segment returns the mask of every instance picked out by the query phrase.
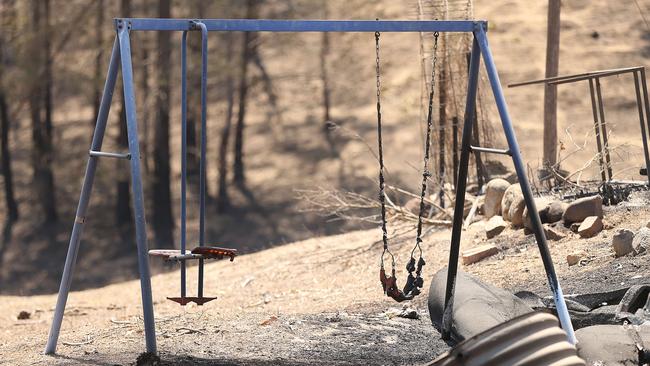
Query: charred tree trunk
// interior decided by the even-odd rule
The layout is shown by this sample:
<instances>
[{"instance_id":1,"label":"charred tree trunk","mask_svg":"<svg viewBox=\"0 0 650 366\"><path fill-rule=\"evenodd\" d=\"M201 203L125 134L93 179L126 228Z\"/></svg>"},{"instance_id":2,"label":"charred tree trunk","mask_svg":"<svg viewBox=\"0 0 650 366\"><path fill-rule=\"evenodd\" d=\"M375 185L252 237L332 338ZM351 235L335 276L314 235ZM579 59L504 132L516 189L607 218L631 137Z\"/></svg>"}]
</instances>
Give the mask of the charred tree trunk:
<instances>
[{"instance_id":1,"label":"charred tree trunk","mask_svg":"<svg viewBox=\"0 0 650 366\"><path fill-rule=\"evenodd\" d=\"M227 72L226 81L226 87L227 105L226 116L224 126L221 132L218 162L217 212L222 212L226 211L230 205L227 187L227 159L228 147L230 138L234 106L234 98L235 90L232 72ZM225 35L227 44L226 56L227 58L226 62L228 71L233 70L232 56L234 45L232 32Z\"/></svg>"},{"instance_id":2,"label":"charred tree trunk","mask_svg":"<svg viewBox=\"0 0 650 366\"><path fill-rule=\"evenodd\" d=\"M32 155L33 183L38 199L43 211L46 222L53 222L57 220L55 197L54 179L52 169L52 113L51 94L52 80L50 56L50 32L48 32L49 18L49 0L42 1L32 0L31 5L32 24L31 61L34 78L32 82L32 90L29 97L30 116L32 125ZM35 75L41 75L42 70L43 80Z\"/></svg>"},{"instance_id":3,"label":"charred tree trunk","mask_svg":"<svg viewBox=\"0 0 650 366\"><path fill-rule=\"evenodd\" d=\"M256 51L256 41L257 35L253 32L245 32L243 39L241 64L239 90L239 102L238 115L235 132L233 179L234 183L240 186L245 185L244 163L243 159L244 137L245 118L246 112L246 101L248 89L248 82L247 78L248 70L248 65L252 57ZM247 0L247 18L256 18L258 0Z\"/></svg>"},{"instance_id":4,"label":"charred tree trunk","mask_svg":"<svg viewBox=\"0 0 650 366\"><path fill-rule=\"evenodd\" d=\"M332 155L336 155L336 151L331 133L333 125L331 118L330 111L331 101L330 96L329 79L327 61L330 50L330 37L328 32L322 32L322 39L320 57L320 70L322 86L323 125L323 131ZM324 19L328 19L329 15L327 1L323 1Z\"/></svg>"},{"instance_id":5,"label":"charred tree trunk","mask_svg":"<svg viewBox=\"0 0 650 366\"><path fill-rule=\"evenodd\" d=\"M11 127L10 114L8 108L7 97L5 93L5 82L4 78L8 64L5 49L7 46L4 33L0 35L0 168L2 173L4 185L4 191L7 213L5 230L10 231L11 224L15 222L19 217L18 205L16 201L14 192L13 171L11 161L11 152L9 146L9 136ZM14 4L12 2L8 4L2 3L10 9L4 9L7 13L3 14L2 25L6 32L10 25L16 20L10 18L14 15ZM0 261L2 256L0 253Z\"/></svg>"},{"instance_id":6,"label":"charred tree trunk","mask_svg":"<svg viewBox=\"0 0 650 366\"><path fill-rule=\"evenodd\" d=\"M170 185L170 156L169 145L170 125L169 121L170 95L170 59L171 45L170 32L158 32L157 37L158 48L157 61L157 68L158 91L156 99L157 122L155 126L153 157L154 157L154 171L152 183L153 208L152 219L152 225L158 246L165 248L173 247L173 224ZM169 18L171 14L171 0L159 0L158 14L160 18Z\"/></svg>"},{"instance_id":7,"label":"charred tree trunk","mask_svg":"<svg viewBox=\"0 0 650 366\"><path fill-rule=\"evenodd\" d=\"M18 206L15 197L14 192L13 175L9 145L9 132L11 124L9 117L8 108L4 91L3 81L0 75L0 147L2 172L4 183L5 198L7 210L7 223L10 224L16 221L19 216Z\"/></svg>"},{"instance_id":8,"label":"charred tree trunk","mask_svg":"<svg viewBox=\"0 0 650 366\"><path fill-rule=\"evenodd\" d=\"M442 49L441 53L443 56L440 61L439 76L439 137L439 181L440 185L439 198L441 207L445 207L444 188L446 170L445 167L445 153L446 127L447 117L446 113L447 97L446 91L447 91L446 63L445 50L446 45L444 35L442 36Z\"/></svg>"},{"instance_id":9,"label":"charred tree trunk","mask_svg":"<svg viewBox=\"0 0 650 366\"><path fill-rule=\"evenodd\" d=\"M97 49L97 52L95 60L93 78L93 87L94 91L93 100L93 117L90 124L94 127L99 111L102 88L102 63L104 55L103 49L104 47L103 37L104 21L104 0L98 0L97 5L95 37L95 41Z\"/></svg>"},{"instance_id":10,"label":"charred tree trunk","mask_svg":"<svg viewBox=\"0 0 650 366\"><path fill-rule=\"evenodd\" d=\"M116 160L116 174L117 178L116 189L116 193L115 216L118 227L123 228L132 226L132 215L130 199L129 170L122 160ZM121 151L128 151L128 138L125 101L123 93L119 93L121 102L121 108L119 126L119 132L116 138L116 143ZM122 16L127 18L131 17L131 0L121 0L121 10Z\"/></svg>"}]
</instances>

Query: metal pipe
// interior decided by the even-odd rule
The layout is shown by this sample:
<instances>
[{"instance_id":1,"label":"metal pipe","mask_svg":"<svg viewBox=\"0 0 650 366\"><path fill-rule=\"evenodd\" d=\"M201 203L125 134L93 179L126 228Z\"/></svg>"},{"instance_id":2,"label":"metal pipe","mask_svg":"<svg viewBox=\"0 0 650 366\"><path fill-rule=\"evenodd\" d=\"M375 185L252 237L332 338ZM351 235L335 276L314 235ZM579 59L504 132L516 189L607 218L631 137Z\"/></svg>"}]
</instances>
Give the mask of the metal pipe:
<instances>
[{"instance_id":1,"label":"metal pipe","mask_svg":"<svg viewBox=\"0 0 650 366\"><path fill-rule=\"evenodd\" d=\"M129 151L133 157L130 161L135 225L139 272L140 278L146 346L147 353L156 353L155 323L153 309L152 295L148 256L146 225L145 218L143 190L140 165L140 158L135 96L134 91L129 32L129 27L125 24L118 24L118 35L120 47L121 65L124 93L124 102L126 113Z\"/></svg>"},{"instance_id":2,"label":"metal pipe","mask_svg":"<svg viewBox=\"0 0 650 366\"><path fill-rule=\"evenodd\" d=\"M206 158L207 132L207 77L208 33L206 25L200 22L196 22L196 27L200 28L202 37L201 56L201 122L200 182L200 230L199 245L204 247L205 243L206 185L206 167L207 163ZM198 278L198 298L203 297L204 267L204 259L199 259Z\"/></svg>"},{"instance_id":3,"label":"metal pipe","mask_svg":"<svg viewBox=\"0 0 650 366\"><path fill-rule=\"evenodd\" d=\"M601 135L599 124L599 117L597 107L594 84L593 79L589 79L589 85L591 98L592 110L594 122L594 127L597 146L598 153L601 178L602 182L605 183L607 182L604 159L602 150Z\"/></svg>"},{"instance_id":4,"label":"metal pipe","mask_svg":"<svg viewBox=\"0 0 650 366\"><path fill-rule=\"evenodd\" d=\"M639 83L639 72L633 72L635 87L636 102L639 114L639 119L642 136L642 141L643 143L646 172L650 170L650 157L648 149L648 146L644 113L643 101L642 101ZM650 173L647 178L648 180L648 184L650 187Z\"/></svg>"},{"instance_id":5,"label":"metal pipe","mask_svg":"<svg viewBox=\"0 0 650 366\"><path fill-rule=\"evenodd\" d=\"M595 77L596 87L596 93L598 104L599 111L600 115L600 123L602 135L603 143L603 151L605 155L605 159L608 176L608 180L611 180L613 178L612 174L610 153L609 152L608 135L604 112L604 105L601 92L600 79Z\"/></svg>"},{"instance_id":6,"label":"metal pipe","mask_svg":"<svg viewBox=\"0 0 650 366\"><path fill-rule=\"evenodd\" d=\"M645 73L645 67L640 68L640 75L641 83L643 94L643 98L645 109L645 119L647 127L647 131L650 135L650 102L648 96L648 91ZM650 179L650 169L647 171Z\"/></svg>"},{"instance_id":7,"label":"metal pipe","mask_svg":"<svg viewBox=\"0 0 650 366\"><path fill-rule=\"evenodd\" d=\"M488 22L481 20L410 21L338 20L272 20L250 19L157 19L135 18L124 18L120 20L131 23L131 31L180 31L193 30L195 22L199 22L205 24L208 31L271 32L392 32L472 32L476 23L486 27Z\"/></svg>"},{"instance_id":8,"label":"metal pipe","mask_svg":"<svg viewBox=\"0 0 650 366\"><path fill-rule=\"evenodd\" d=\"M89 152L89 156L94 157L105 157L110 158L123 159L130 160L131 156L130 153L115 153L99 151L91 150Z\"/></svg>"},{"instance_id":9,"label":"metal pipe","mask_svg":"<svg viewBox=\"0 0 650 366\"><path fill-rule=\"evenodd\" d=\"M53 318L44 354L55 354L59 335L65 309L80 245L80 241L93 184L98 161L97 157L90 156L87 163L84 180L82 185L80 197L73 226L59 290ZM103 92L91 145L91 150L101 150L111 103L118 72L118 60L120 53L117 37L114 42Z\"/></svg>"},{"instance_id":10,"label":"metal pipe","mask_svg":"<svg viewBox=\"0 0 650 366\"><path fill-rule=\"evenodd\" d=\"M557 76L546 78L526 81L509 84L508 87L511 88L535 84L540 84L544 83L555 84L565 83L594 78L596 76L604 77L605 76L611 76L634 71L639 69L641 67L637 66L633 67L615 69L601 70L577 74Z\"/></svg>"},{"instance_id":11,"label":"metal pipe","mask_svg":"<svg viewBox=\"0 0 650 366\"><path fill-rule=\"evenodd\" d=\"M476 146L470 146L470 151L475 151L487 153L492 153L496 154L509 155L511 156L513 154L507 149L501 149L484 147Z\"/></svg>"},{"instance_id":12,"label":"metal pipe","mask_svg":"<svg viewBox=\"0 0 650 366\"><path fill-rule=\"evenodd\" d=\"M187 202L186 197L187 175L187 36L188 32L183 30L181 45L181 135L181 198L180 207L181 211L180 216L180 245L181 255L185 255L186 251L186 206ZM186 298L186 262L181 260L180 275L180 283L181 298Z\"/></svg>"},{"instance_id":13,"label":"metal pipe","mask_svg":"<svg viewBox=\"0 0 650 366\"><path fill-rule=\"evenodd\" d=\"M446 340L450 339L452 322L453 306L461 237L463 220L463 216L469 161L473 119L476 103L476 94L478 82L478 77L480 61L480 51L476 38L474 38L471 56L468 80L467 95L463 129L461 141L461 151L459 164L454 212L449 258L444 309L442 323L442 338Z\"/></svg>"},{"instance_id":14,"label":"metal pipe","mask_svg":"<svg viewBox=\"0 0 650 366\"><path fill-rule=\"evenodd\" d=\"M532 223L533 229L545 269L550 287L553 294L558 316L562 327L565 331L569 342L575 344L576 340L571 321L559 281L556 274L539 215L534 200L530 185L527 178L525 166L520 151L514 130L510 118L498 75L488 43L484 28L480 28L475 32L475 36L478 40L488 76L493 92L508 144L512 154L512 158ZM460 206L460 220L462 224L462 206ZM464 198L459 199L464 204Z\"/></svg>"}]
</instances>

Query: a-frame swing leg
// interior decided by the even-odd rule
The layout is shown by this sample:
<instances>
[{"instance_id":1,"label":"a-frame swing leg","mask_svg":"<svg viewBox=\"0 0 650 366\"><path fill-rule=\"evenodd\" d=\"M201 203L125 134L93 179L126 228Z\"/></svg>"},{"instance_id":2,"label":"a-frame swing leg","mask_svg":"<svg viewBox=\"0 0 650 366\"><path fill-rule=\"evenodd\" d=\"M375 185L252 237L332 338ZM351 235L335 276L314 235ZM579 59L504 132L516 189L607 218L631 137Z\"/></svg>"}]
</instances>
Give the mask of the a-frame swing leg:
<instances>
[{"instance_id":1,"label":"a-frame swing leg","mask_svg":"<svg viewBox=\"0 0 650 366\"><path fill-rule=\"evenodd\" d=\"M85 175L70 241L51 328L45 350L46 355L55 353L65 308L80 244L81 236L99 157L103 156L130 159L135 220L137 249L143 308L146 348L147 352L156 353L155 327L147 250L142 181L141 176L137 126L129 34L127 25L118 21L118 33L113 46L106 80L101 101ZM122 154L102 153L101 150L114 89L120 64L122 71L127 122L129 154Z\"/></svg>"},{"instance_id":2,"label":"a-frame swing leg","mask_svg":"<svg viewBox=\"0 0 650 366\"><path fill-rule=\"evenodd\" d=\"M80 240L85 220L88 205L99 157L90 155L88 160L72 232L55 308L54 315L45 351L46 354L55 354L58 338L69 291L80 244ZM110 107L118 72L119 60L119 45L116 37L113 47L106 80L96 122L95 129L91 145L91 151L100 151L103 141Z\"/></svg>"},{"instance_id":3,"label":"a-frame swing leg","mask_svg":"<svg viewBox=\"0 0 650 366\"><path fill-rule=\"evenodd\" d=\"M154 319L151 284L148 257L148 253L144 207L143 190L141 175L139 145L135 99L129 33L130 24L125 24L118 20L118 37L120 46L121 66L123 81L129 149L131 156L130 162L134 212L134 217L136 229L136 238L143 313L145 333L146 349L148 353L156 353L155 323Z\"/></svg>"},{"instance_id":4,"label":"a-frame swing leg","mask_svg":"<svg viewBox=\"0 0 650 366\"><path fill-rule=\"evenodd\" d=\"M448 271L442 334L444 339L449 339L451 330L453 302L462 227L462 217L469 156L471 149L471 119L475 106L476 92L480 60L480 56L483 56L486 69L502 123L503 130L507 140L509 149L505 152L494 149L484 149L489 152L506 153L511 156L519 181L527 208L532 222L533 230L538 245L551 291L552 291L560 323L565 332L570 343L575 344L576 340L568 311L554 267L540 218L536 206L523 161L509 115L498 75L488 43L485 29L477 25L474 36L468 84L467 102L459 168L451 246Z\"/></svg>"}]
</instances>

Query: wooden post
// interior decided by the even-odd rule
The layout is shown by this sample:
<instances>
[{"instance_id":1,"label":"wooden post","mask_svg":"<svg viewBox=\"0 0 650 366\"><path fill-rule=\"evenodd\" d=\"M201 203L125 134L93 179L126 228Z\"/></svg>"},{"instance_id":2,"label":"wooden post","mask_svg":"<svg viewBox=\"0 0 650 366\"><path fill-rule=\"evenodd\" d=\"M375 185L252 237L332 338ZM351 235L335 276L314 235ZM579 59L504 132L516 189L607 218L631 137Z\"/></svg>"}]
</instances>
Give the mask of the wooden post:
<instances>
[{"instance_id":1,"label":"wooden post","mask_svg":"<svg viewBox=\"0 0 650 366\"><path fill-rule=\"evenodd\" d=\"M543 138L544 142L543 153L543 166L545 170L555 166L557 162L557 86L545 84L544 99L544 127ZM561 0L548 0L547 32L546 69L546 78L553 77L558 75L559 63L560 25L560 14Z\"/></svg>"}]
</instances>

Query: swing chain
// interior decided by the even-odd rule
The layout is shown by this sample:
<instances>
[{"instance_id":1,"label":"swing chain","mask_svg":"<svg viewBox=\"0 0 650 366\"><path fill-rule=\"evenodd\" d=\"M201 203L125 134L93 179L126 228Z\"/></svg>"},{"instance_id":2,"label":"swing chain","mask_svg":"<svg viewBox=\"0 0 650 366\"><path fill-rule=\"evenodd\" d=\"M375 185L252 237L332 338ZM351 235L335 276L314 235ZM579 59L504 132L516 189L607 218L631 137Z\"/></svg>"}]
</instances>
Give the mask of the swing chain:
<instances>
[{"instance_id":1,"label":"swing chain","mask_svg":"<svg viewBox=\"0 0 650 366\"><path fill-rule=\"evenodd\" d=\"M381 206L381 223L383 247L383 252L381 256L381 269L384 270L384 258L385 254L390 255L391 259L393 278L395 274L395 257L389 249L387 228L386 211L385 185L384 170L381 120L381 89L379 44L380 32L375 32L376 64L376 94L377 100L376 104L377 112L378 153L379 165L379 198Z\"/></svg>"},{"instance_id":2,"label":"swing chain","mask_svg":"<svg viewBox=\"0 0 650 366\"><path fill-rule=\"evenodd\" d=\"M418 219L416 242L411 252L411 257L406 267L409 274L406 285L403 290L398 289L396 281L395 258L389 249L388 240L386 212L386 203L383 153L382 134L381 106L380 39L380 32L375 31L376 66L377 125L379 172L379 197L381 208L381 223L383 247L383 251L381 255L380 280L387 295L399 302L412 299L421 292L423 281L421 276L422 268L425 264L421 244L422 222L425 209L424 201L427 185L427 181L431 174L428 169L430 152L431 134L433 127L432 117L433 107L433 98L435 83L435 70L437 58L437 52L439 33L434 32L434 43L431 80L427 122L427 133L424 160L422 187L420 198L420 207ZM386 276L384 265L384 258L387 252L391 258L391 276ZM419 258L416 264L414 254L417 248L419 252Z\"/></svg>"},{"instance_id":3,"label":"swing chain","mask_svg":"<svg viewBox=\"0 0 650 366\"><path fill-rule=\"evenodd\" d=\"M427 181L431 175L429 168L429 163L431 139L431 135L433 128L433 97L434 97L438 42L439 36L439 32L434 32L434 39L430 86L430 90L428 103L427 128L424 157L423 160L423 169L418 219L416 239L416 242L411 252L410 259L406 267L409 273L406 284L403 291L407 294L418 295L423 285L423 280L421 276L422 268L426 263L423 258L423 252L421 247L422 239L422 229L424 213L426 209L424 200L427 188ZM416 248L419 252L419 258L416 265L416 261L414 255Z\"/></svg>"}]
</instances>

